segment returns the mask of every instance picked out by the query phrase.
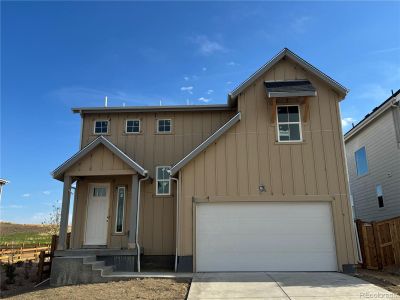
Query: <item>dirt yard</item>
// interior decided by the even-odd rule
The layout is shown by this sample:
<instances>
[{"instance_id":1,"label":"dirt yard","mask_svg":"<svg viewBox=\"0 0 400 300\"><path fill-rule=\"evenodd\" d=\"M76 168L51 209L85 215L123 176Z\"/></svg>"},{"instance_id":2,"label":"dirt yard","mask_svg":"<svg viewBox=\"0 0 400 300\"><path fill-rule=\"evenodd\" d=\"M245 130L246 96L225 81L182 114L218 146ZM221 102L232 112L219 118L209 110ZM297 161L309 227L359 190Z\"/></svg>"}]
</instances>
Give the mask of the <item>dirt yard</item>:
<instances>
[{"instance_id":1,"label":"dirt yard","mask_svg":"<svg viewBox=\"0 0 400 300\"><path fill-rule=\"evenodd\" d=\"M376 285L380 286L393 293L400 295L400 269L394 269L382 271L369 270L359 268L361 269L357 269L357 273L356 277L358 277L364 280L372 283Z\"/></svg>"},{"instance_id":2,"label":"dirt yard","mask_svg":"<svg viewBox=\"0 0 400 300\"><path fill-rule=\"evenodd\" d=\"M165 279L132 279L134 280L84 285L68 286L53 288L47 287L40 290L25 293L10 297L9 299L38 299L42 300L47 299L105 299L109 300L116 299L186 299L191 280L181 279L177 280Z\"/></svg>"}]
</instances>

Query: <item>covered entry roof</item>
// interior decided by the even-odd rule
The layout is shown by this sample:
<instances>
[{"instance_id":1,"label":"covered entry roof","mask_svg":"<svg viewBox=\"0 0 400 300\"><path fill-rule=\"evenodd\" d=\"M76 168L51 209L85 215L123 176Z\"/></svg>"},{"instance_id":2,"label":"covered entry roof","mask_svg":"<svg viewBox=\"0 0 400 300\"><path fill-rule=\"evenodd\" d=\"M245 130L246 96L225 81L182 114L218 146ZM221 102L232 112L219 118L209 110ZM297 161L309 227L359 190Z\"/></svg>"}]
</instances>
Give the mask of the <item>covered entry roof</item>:
<instances>
[{"instance_id":1,"label":"covered entry roof","mask_svg":"<svg viewBox=\"0 0 400 300\"><path fill-rule=\"evenodd\" d=\"M52 174L53 178L60 180L63 180L63 176L66 171L85 156L99 145L102 144L115 155L118 157L129 166L136 171L139 175L145 176L148 172L141 166L133 160L116 146L103 136L100 136L79 151L53 171Z\"/></svg>"},{"instance_id":2,"label":"covered entry roof","mask_svg":"<svg viewBox=\"0 0 400 300\"><path fill-rule=\"evenodd\" d=\"M309 80L288 80L284 81L268 81L264 82L268 98L275 97L292 97L309 96L316 97L317 93L315 88Z\"/></svg>"}]
</instances>

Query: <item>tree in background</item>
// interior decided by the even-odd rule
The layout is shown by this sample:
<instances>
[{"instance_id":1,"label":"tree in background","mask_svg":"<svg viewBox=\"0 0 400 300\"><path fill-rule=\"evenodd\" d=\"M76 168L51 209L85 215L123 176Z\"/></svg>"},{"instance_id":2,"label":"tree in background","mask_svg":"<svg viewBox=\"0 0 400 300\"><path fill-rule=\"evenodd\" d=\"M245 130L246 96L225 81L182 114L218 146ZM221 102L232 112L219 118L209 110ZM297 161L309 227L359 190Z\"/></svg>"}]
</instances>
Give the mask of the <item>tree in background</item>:
<instances>
[{"instance_id":1,"label":"tree in background","mask_svg":"<svg viewBox=\"0 0 400 300\"><path fill-rule=\"evenodd\" d=\"M48 233L51 235L58 235L59 233L60 224L61 216L61 208L58 206L54 204L52 206L52 210L47 217L42 223L42 225L45 225L48 229Z\"/></svg>"}]
</instances>

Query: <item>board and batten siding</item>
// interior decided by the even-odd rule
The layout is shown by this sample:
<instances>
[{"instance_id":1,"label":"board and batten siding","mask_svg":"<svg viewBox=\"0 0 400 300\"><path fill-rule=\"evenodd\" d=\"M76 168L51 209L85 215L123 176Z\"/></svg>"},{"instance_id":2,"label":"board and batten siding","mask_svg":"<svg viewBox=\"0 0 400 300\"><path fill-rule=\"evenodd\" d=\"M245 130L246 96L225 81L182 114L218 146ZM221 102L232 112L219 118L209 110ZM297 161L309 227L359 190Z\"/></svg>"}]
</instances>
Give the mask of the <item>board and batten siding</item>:
<instances>
[{"instance_id":1,"label":"board and batten siding","mask_svg":"<svg viewBox=\"0 0 400 300\"><path fill-rule=\"evenodd\" d=\"M106 119L110 121L109 133L105 137L142 166L149 171L149 175L154 179L156 166L170 166L177 162L224 124L234 115L235 111L228 110L226 111L192 112L144 113L121 113L89 114L83 115L82 140L82 148L99 136L93 134L94 121ZM140 243L144 250L144 255L171 255L175 253L175 222L176 200L176 185L172 182L171 191L171 196L155 196L155 181L147 181L143 182L140 219ZM87 190L87 183L82 183L78 187L78 204L76 228L84 228L84 215L78 212L86 209ZM162 118L168 118L172 120L172 133L156 134L156 120ZM125 134L125 123L126 119L141 119L141 134ZM111 235L110 246L127 248L127 232L124 237ZM83 240L83 232L78 236L74 238L74 246L79 247ZM122 175L108 178L113 184L114 190ZM104 157L103 164L110 164L111 158ZM130 194L131 186L129 180L126 184ZM114 191L112 201L116 201L116 195ZM85 178L83 182L89 182L89 178ZM112 213L111 220L116 216ZM128 210L126 216L130 216ZM92 180L97 179L93 176ZM127 194L127 203L129 198Z\"/></svg>"},{"instance_id":2,"label":"board and batten siding","mask_svg":"<svg viewBox=\"0 0 400 300\"><path fill-rule=\"evenodd\" d=\"M354 204L356 217L365 221L377 221L399 216L400 214L400 150L396 135L396 129L394 119L394 114L399 113L400 108L392 108L387 110L360 131L350 138L346 143L346 152L347 158L351 192ZM362 147L365 147L366 151L368 166L368 174L361 176L357 176L355 157L355 152ZM379 209L376 191L377 184L382 185L384 203L384 207Z\"/></svg>"},{"instance_id":3,"label":"board and batten siding","mask_svg":"<svg viewBox=\"0 0 400 300\"><path fill-rule=\"evenodd\" d=\"M332 205L334 226L339 268L344 264L352 264L356 262L356 251L351 209L349 203L343 141L338 99L338 95L319 79L303 70L300 66L288 59L283 59L240 94L238 98L238 110L242 115L241 121L200 154L181 170L181 200L180 213L182 217L180 225L180 238L179 255L194 255L193 200L210 202L251 201L329 201ZM309 119L302 125L303 143L277 143L276 123L271 124L271 101L266 98L264 80L293 80L295 79L309 79L316 88L318 96L309 99L310 108ZM265 185L266 192L259 192L259 185ZM294 99L282 101L292 103Z\"/></svg>"}]
</instances>

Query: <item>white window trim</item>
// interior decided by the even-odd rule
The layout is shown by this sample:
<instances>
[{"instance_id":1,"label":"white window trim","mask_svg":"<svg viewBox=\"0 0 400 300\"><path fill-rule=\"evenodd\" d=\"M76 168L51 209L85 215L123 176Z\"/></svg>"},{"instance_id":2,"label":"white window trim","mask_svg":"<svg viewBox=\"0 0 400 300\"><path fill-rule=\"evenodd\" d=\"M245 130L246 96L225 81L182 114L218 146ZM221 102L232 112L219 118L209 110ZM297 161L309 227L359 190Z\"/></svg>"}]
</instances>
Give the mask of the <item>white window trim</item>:
<instances>
[{"instance_id":1,"label":"white window trim","mask_svg":"<svg viewBox=\"0 0 400 300\"><path fill-rule=\"evenodd\" d=\"M126 190L125 186L118 186L117 189L117 198L115 218L115 226L114 230L116 234L117 233L120 234L124 232L124 221L125 216ZM119 198L119 191L120 189L124 189L124 198L122 212L122 227L121 231L117 231L118 212Z\"/></svg>"},{"instance_id":2,"label":"white window trim","mask_svg":"<svg viewBox=\"0 0 400 300\"><path fill-rule=\"evenodd\" d=\"M95 121L94 119L93 128L93 133L96 135L100 135L109 134L110 128L110 121L106 119L96 119ZM96 122L107 122L107 132L105 133L96 133Z\"/></svg>"},{"instance_id":3,"label":"white window trim","mask_svg":"<svg viewBox=\"0 0 400 300\"><path fill-rule=\"evenodd\" d=\"M161 118L156 120L156 132L159 134L167 134L172 133L173 129L172 130L173 126L173 120L170 118ZM170 122L170 131L159 131L159 121L161 121L162 120L169 120Z\"/></svg>"},{"instance_id":4,"label":"white window trim","mask_svg":"<svg viewBox=\"0 0 400 300\"><path fill-rule=\"evenodd\" d=\"M168 180L164 179L158 179L158 170L161 168L171 168L171 166L157 166L156 169L156 175L155 173L156 183L155 187L156 189L156 195L159 196L167 196L171 195L171 179L170 175ZM169 181L169 189L168 193L158 193L158 182L160 181Z\"/></svg>"},{"instance_id":5,"label":"white window trim","mask_svg":"<svg viewBox=\"0 0 400 300\"><path fill-rule=\"evenodd\" d=\"M301 114L300 105L292 104L285 104L281 105L281 104L276 106L276 122L277 134L278 142L281 143L291 143L302 142L303 140L302 133L302 129ZM282 141L280 140L279 127L280 124L299 124L300 138L299 140L284 140ZM290 106L294 106L298 107L299 119L299 121L297 122L287 122L279 123L278 116L278 108L281 107L292 107Z\"/></svg>"},{"instance_id":6,"label":"white window trim","mask_svg":"<svg viewBox=\"0 0 400 300\"><path fill-rule=\"evenodd\" d=\"M125 133L128 134L140 134L141 132L141 120L139 119L126 119L125 124ZM139 131L137 132L128 132L128 121L138 121L139 123Z\"/></svg>"}]
</instances>

